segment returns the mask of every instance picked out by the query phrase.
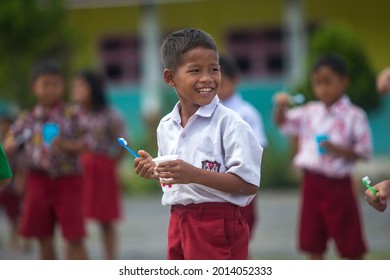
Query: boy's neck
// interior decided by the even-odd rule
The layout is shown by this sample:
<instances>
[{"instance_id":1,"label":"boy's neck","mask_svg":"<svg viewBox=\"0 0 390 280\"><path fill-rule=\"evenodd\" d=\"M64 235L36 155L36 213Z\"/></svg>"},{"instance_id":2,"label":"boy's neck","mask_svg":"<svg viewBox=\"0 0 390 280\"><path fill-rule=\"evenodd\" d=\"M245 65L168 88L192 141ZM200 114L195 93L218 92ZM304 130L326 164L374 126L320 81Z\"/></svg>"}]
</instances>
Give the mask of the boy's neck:
<instances>
[{"instance_id":1,"label":"boy's neck","mask_svg":"<svg viewBox=\"0 0 390 280\"><path fill-rule=\"evenodd\" d=\"M82 109L89 113L92 111L92 105L89 103L85 103L87 104L83 104L81 105Z\"/></svg>"},{"instance_id":2,"label":"boy's neck","mask_svg":"<svg viewBox=\"0 0 390 280\"><path fill-rule=\"evenodd\" d=\"M180 105L179 112L181 120L181 123L182 127L186 127L185 126L188 122L188 121L191 117L192 116L196 113L197 109L199 109L200 105L195 111L191 110L191 111L183 109L182 105L181 107Z\"/></svg>"},{"instance_id":3,"label":"boy's neck","mask_svg":"<svg viewBox=\"0 0 390 280\"><path fill-rule=\"evenodd\" d=\"M49 104L39 103L42 108L43 108L45 112L51 111L54 108L60 106L63 102L61 101L59 101L52 104Z\"/></svg>"}]
</instances>

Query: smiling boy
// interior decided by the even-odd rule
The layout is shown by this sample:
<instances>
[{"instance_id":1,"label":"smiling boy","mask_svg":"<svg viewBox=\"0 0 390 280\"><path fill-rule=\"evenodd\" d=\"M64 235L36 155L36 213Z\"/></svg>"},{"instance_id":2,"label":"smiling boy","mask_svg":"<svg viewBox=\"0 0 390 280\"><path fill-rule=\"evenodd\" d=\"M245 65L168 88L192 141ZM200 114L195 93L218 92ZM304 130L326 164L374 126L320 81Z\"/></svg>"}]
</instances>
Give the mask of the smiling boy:
<instances>
[{"instance_id":1,"label":"smiling boy","mask_svg":"<svg viewBox=\"0 0 390 280\"><path fill-rule=\"evenodd\" d=\"M185 29L170 34L164 41L161 48L161 56L165 68L163 73L164 81L175 90L179 100L172 112L162 118L157 130L159 156L177 154L179 159L159 164L157 168L146 151L139 151L139 155L134 164L136 173L144 178L160 180L161 184L177 184L175 191L163 192L162 204L172 207L168 233L168 259L248 259L248 240L249 236L248 225L241 215L240 208L250 203L257 191L260 183L260 169L262 154L262 149L248 124L241 119L235 112L220 104L217 94L221 83L221 77L217 47L211 36L205 32L197 29Z\"/></svg>"}]
</instances>

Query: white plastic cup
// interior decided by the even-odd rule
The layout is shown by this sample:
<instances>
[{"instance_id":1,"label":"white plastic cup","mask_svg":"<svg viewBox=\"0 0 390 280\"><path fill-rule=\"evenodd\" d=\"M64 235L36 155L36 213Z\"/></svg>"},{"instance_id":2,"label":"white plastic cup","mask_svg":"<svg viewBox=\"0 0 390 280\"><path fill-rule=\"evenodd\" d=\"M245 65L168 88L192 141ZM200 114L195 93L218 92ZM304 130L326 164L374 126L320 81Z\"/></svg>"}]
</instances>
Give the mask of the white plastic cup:
<instances>
[{"instance_id":1,"label":"white plastic cup","mask_svg":"<svg viewBox=\"0 0 390 280\"><path fill-rule=\"evenodd\" d=\"M168 161L176 160L178 157L178 155L164 155L166 156L162 156L154 158L153 161L156 165L157 166L161 163ZM163 192L167 192L174 191L178 189L178 185L176 184L161 184L160 182ZM166 181L172 180L172 178L164 178L165 182ZM161 177L160 180L161 182Z\"/></svg>"}]
</instances>

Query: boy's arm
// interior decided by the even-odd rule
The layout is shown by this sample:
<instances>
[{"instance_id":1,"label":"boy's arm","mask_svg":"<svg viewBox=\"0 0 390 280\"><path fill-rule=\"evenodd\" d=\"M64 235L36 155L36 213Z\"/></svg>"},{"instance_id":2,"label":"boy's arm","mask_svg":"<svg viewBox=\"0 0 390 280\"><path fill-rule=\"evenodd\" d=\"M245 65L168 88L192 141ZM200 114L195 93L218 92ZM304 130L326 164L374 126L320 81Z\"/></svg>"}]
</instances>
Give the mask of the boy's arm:
<instances>
[{"instance_id":1,"label":"boy's arm","mask_svg":"<svg viewBox=\"0 0 390 280\"><path fill-rule=\"evenodd\" d=\"M85 139L70 140L64 139L60 137L56 137L51 144L54 150L55 149L59 149L63 151L71 153L78 154L86 150L87 146L84 140Z\"/></svg>"},{"instance_id":2,"label":"boy's arm","mask_svg":"<svg viewBox=\"0 0 390 280\"><path fill-rule=\"evenodd\" d=\"M348 160L353 161L354 161L361 158L361 156L352 148L348 147L344 147L337 145L334 144L328 141L323 141L322 143L321 141L321 146L325 148L329 153L337 156L342 157Z\"/></svg>"},{"instance_id":3,"label":"boy's arm","mask_svg":"<svg viewBox=\"0 0 390 280\"><path fill-rule=\"evenodd\" d=\"M275 105L274 114L274 121L277 126L281 126L285 121L285 114L289 104L289 98L288 94L284 93L277 93L274 98Z\"/></svg>"},{"instance_id":4,"label":"boy's arm","mask_svg":"<svg viewBox=\"0 0 390 280\"><path fill-rule=\"evenodd\" d=\"M15 153L17 149L18 148L16 144L15 137L9 133L8 133L3 143L3 147L6 154L11 155Z\"/></svg>"},{"instance_id":5,"label":"boy's arm","mask_svg":"<svg viewBox=\"0 0 390 280\"><path fill-rule=\"evenodd\" d=\"M3 148L6 154L11 156L12 155L18 150L20 143L18 143L17 139L21 134L22 136L26 128L26 121L28 116L28 112L23 112L11 126L6 135L3 143ZM30 139L28 137L27 139L23 137L24 141L26 141Z\"/></svg>"},{"instance_id":6,"label":"boy's arm","mask_svg":"<svg viewBox=\"0 0 390 280\"><path fill-rule=\"evenodd\" d=\"M366 115L362 111L362 113L353 115L353 119L352 134L354 145L344 146L337 145L328 141L324 141L320 144L332 154L337 156L342 157L348 160L353 161L360 159L368 159L371 157L372 149L372 142L371 138L370 127Z\"/></svg>"},{"instance_id":7,"label":"boy's arm","mask_svg":"<svg viewBox=\"0 0 390 280\"><path fill-rule=\"evenodd\" d=\"M232 173L224 173L214 172L198 168L182 160L175 160L162 163L155 169L163 184L185 184L194 183L204 185L211 188L228 193L247 195L252 195L256 193L258 189L258 187L245 181L238 176ZM173 180L164 181L164 178L172 178Z\"/></svg>"}]
</instances>

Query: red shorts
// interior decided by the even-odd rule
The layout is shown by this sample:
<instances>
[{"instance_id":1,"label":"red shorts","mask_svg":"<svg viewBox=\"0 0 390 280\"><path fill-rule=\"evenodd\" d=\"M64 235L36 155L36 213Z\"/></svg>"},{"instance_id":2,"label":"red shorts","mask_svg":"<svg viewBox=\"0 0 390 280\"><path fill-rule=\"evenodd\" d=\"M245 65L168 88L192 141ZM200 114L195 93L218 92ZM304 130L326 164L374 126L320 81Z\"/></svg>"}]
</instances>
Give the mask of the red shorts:
<instances>
[{"instance_id":1,"label":"red shorts","mask_svg":"<svg viewBox=\"0 0 390 280\"><path fill-rule=\"evenodd\" d=\"M85 235L85 230L82 206L82 199L81 176L65 176L56 178L52 178L41 172L30 172L27 177L26 182L26 189L24 205L21 219L20 234L29 237L44 237L53 236L56 223L58 223L61 227L63 237L67 240L77 240L82 239Z\"/></svg>"},{"instance_id":2,"label":"red shorts","mask_svg":"<svg viewBox=\"0 0 390 280\"><path fill-rule=\"evenodd\" d=\"M173 260L197 260L248 259L249 228L245 220L241 215L240 207L229 203L214 203L191 204L186 206L180 205L175 205L171 207L171 213L168 231L168 247L167 258Z\"/></svg>"},{"instance_id":3,"label":"red shorts","mask_svg":"<svg viewBox=\"0 0 390 280\"><path fill-rule=\"evenodd\" d=\"M331 239L335 240L336 247L341 257L351 259L357 259L362 258L367 249L363 236L359 211L351 180L349 177L340 179L329 178L322 175L305 171L303 182L303 198L301 212L301 218L299 242L300 250L311 253L325 253L328 240Z\"/></svg>"},{"instance_id":4,"label":"red shorts","mask_svg":"<svg viewBox=\"0 0 390 280\"><path fill-rule=\"evenodd\" d=\"M7 187L1 190L0 191L0 209L2 205L5 210L7 216L10 221L17 221L19 217L20 213L20 207L21 199L19 195L12 189L8 188L8 185Z\"/></svg>"},{"instance_id":5,"label":"red shorts","mask_svg":"<svg viewBox=\"0 0 390 280\"><path fill-rule=\"evenodd\" d=\"M249 235L250 239L252 238L255 226L257 221L256 204L256 197L254 197L252 201L247 206L243 207L240 209L242 217L246 220L249 227Z\"/></svg>"},{"instance_id":6,"label":"red shorts","mask_svg":"<svg viewBox=\"0 0 390 280\"><path fill-rule=\"evenodd\" d=\"M89 153L81 156L84 170L83 177L84 201L84 209L86 217L105 222L111 221L117 219L121 216L120 205L120 187L117 175L116 164L111 158L104 156Z\"/></svg>"}]
</instances>

